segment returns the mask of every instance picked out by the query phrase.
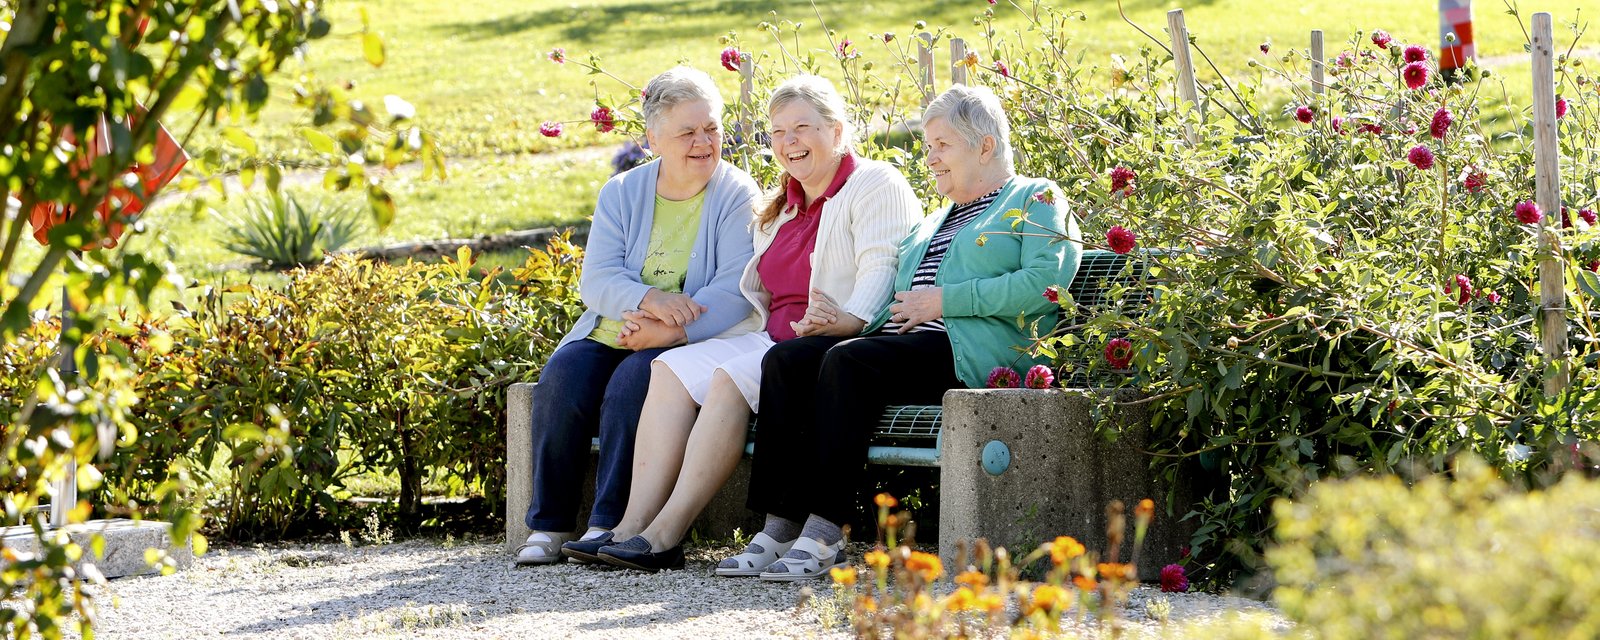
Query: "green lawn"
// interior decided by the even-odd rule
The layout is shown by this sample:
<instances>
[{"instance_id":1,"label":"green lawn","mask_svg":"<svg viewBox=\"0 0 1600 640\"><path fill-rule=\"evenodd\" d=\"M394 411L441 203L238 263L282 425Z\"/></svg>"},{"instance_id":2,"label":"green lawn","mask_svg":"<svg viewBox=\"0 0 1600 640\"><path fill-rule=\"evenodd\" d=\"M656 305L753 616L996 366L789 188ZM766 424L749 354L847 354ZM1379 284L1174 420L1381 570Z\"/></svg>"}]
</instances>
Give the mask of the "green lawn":
<instances>
[{"instance_id":1,"label":"green lawn","mask_svg":"<svg viewBox=\"0 0 1600 640\"><path fill-rule=\"evenodd\" d=\"M670 65L682 61L712 73L729 96L737 96L737 75L720 69L718 36L737 31L747 48L772 49L772 42L755 28L758 23L778 17L802 22L810 36L801 46L821 51L826 45L809 0L601 0L587 2L460 0L443 5L433 0L366 0L331 4L336 35L313 45L311 60L323 80L353 81L356 94L377 105L386 94L397 94L415 103L422 123L440 133L447 151L455 157L493 153L539 152L555 147L587 146L605 140L588 126L570 126L568 134L554 141L537 135L538 124L546 120L581 121L587 118L596 90L619 94L621 86L608 78L587 75L574 64L556 65L544 57L551 48L563 47L571 59L584 59L590 51L602 58L604 67L637 84ZM1357 29L1384 28L1399 41L1437 46L1437 15L1435 2L1350 1L1285 3L1266 0L1209 0L1185 7L1190 32L1224 72L1237 75L1251 58L1260 59L1258 44L1271 40L1276 51L1308 45L1309 29L1325 30L1331 57ZM884 47L867 44L867 35L889 31L907 37L918 19L976 42L980 35L972 20L988 6L983 0L924 2L873 2L858 0L816 0L817 10L839 36L855 39L866 57L881 64L890 58ZM1115 2L1076 4L1055 3L1058 8L1085 11L1076 43L1090 51L1087 64L1103 64L1113 52L1132 56L1148 40L1120 20ZM1480 56L1497 56L1522 52L1523 31L1498 2L1478 2L1475 25ZM366 6L375 28L383 33L389 54L385 65L375 70L362 59L357 38L344 36L359 26L358 9ZM1132 20L1164 39L1165 12L1179 3L1132 0L1124 4ZM269 141L283 141L284 124L297 116L281 97L254 129ZM1556 14L1559 38L1571 39L1559 22L1575 17L1581 0L1551 0L1536 7ZM1002 2L994 7L1002 32L1026 26L1022 12ZM1202 80L1215 74L1201 65Z\"/></svg>"},{"instance_id":2,"label":"green lawn","mask_svg":"<svg viewBox=\"0 0 1600 640\"><path fill-rule=\"evenodd\" d=\"M311 47L310 68L283 75L260 122L246 125L271 152L296 156L305 145L292 137L300 114L287 100L288 79L311 69L324 81L352 82L357 97L379 106L386 94L399 94L417 105L420 123L438 133L451 159L448 182L423 182L404 170L387 181L400 206L396 224L384 236L370 233L357 244L455 236L579 222L589 214L595 192L608 174L608 149L582 156L583 160L534 161L552 149L617 144L621 139L575 123L561 139L543 138L536 131L541 120L584 121L597 89L616 94L621 86L606 78L587 75L575 64L557 65L544 58L551 47L564 47L570 59L599 54L605 67L638 84L672 63L685 62L712 73L729 96L737 96L737 76L718 65L719 37L736 30L745 50L775 50L755 25L778 16L805 23L802 47L821 51L826 45L810 2L769 0L604 0L585 2L458 0L443 6L430 0L359 0L330 4L335 33ZM1286 4L1264 0L1215 0L1186 6L1188 28L1219 68L1239 80L1250 74L1246 62L1263 59L1257 45L1270 39L1275 54L1306 44L1310 28L1325 29L1330 58L1357 29L1385 28L1400 42L1434 43L1437 39L1434 3L1361 1ZM974 20L988 5L981 0L908 3L818 0L815 6L839 36L854 39L866 57L881 64L889 58L884 46L869 43L868 34L890 31L908 38L917 19L978 42ZM223 202L213 200L197 215L183 203L158 207L145 220L151 236L137 241L141 251L169 251L184 273L209 281L239 259L220 245L221 223L207 208L231 214L241 206L237 199ZM1115 3L1092 3L1074 44L1087 48L1086 65L1104 65L1114 52L1131 56L1148 41L1118 17ZM1524 32L1500 5L1480 1L1475 23L1481 56L1521 55ZM377 70L363 60L355 34L362 6L387 42L387 63ZM1125 5L1132 20L1161 38L1169 4L1132 0ZM1500 70L1514 104L1525 101L1530 82L1526 63L1514 63ZM1537 7L1556 13L1559 37L1570 38L1559 22L1575 16L1579 0L1556 0ZM1025 27L1026 18L1003 1L995 7L1001 32ZM201 130L189 148L196 152L221 139L215 130ZM313 197L358 199L307 186L297 189ZM1490 124L1495 131L1520 125L1519 118L1500 117ZM1216 76L1202 65L1202 81ZM941 84L947 61L939 60Z\"/></svg>"}]
</instances>

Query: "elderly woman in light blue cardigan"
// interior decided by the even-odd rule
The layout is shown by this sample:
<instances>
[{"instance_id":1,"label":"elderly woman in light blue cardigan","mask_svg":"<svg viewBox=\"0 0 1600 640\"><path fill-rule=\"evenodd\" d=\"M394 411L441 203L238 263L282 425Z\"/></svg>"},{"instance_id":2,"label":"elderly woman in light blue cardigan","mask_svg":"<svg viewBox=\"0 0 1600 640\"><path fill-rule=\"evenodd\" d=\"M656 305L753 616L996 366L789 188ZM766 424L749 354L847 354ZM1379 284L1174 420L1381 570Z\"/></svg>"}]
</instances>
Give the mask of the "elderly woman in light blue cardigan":
<instances>
[{"instance_id":1,"label":"elderly woman in light blue cardigan","mask_svg":"<svg viewBox=\"0 0 1600 640\"><path fill-rule=\"evenodd\" d=\"M647 388L652 360L669 347L755 330L753 307L740 291L739 280L754 251L750 226L759 189L746 173L720 160L722 99L708 75L679 66L656 77L646 87L643 107L649 144L658 159L614 177L601 188L585 254L579 290L586 310L546 364L533 396L533 494L525 520L532 533L516 554L519 565L549 564L561 560L560 545L580 537L576 521L591 437L598 430L600 450L594 501L584 536L600 535L613 528L623 515L630 482L635 434ZM624 313L644 310L653 319L623 325Z\"/></svg>"}]
</instances>

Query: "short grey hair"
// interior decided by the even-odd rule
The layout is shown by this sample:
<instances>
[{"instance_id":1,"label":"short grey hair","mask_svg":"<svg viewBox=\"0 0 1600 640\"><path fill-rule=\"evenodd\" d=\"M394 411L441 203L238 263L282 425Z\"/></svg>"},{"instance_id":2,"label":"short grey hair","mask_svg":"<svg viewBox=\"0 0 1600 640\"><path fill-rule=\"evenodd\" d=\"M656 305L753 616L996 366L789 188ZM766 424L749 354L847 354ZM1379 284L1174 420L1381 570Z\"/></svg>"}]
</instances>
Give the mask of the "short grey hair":
<instances>
[{"instance_id":1,"label":"short grey hair","mask_svg":"<svg viewBox=\"0 0 1600 640\"><path fill-rule=\"evenodd\" d=\"M925 110L923 117L924 123L943 118L972 149L980 149L984 136L992 136L995 141L995 156L1008 168L1012 166L1012 155L1009 143L1010 125L999 98L991 89L981 86L958 85L953 86L934 99Z\"/></svg>"},{"instance_id":2,"label":"short grey hair","mask_svg":"<svg viewBox=\"0 0 1600 640\"><path fill-rule=\"evenodd\" d=\"M703 72L686 66L678 66L664 72L651 79L644 90L643 111L646 127L654 132L668 111L679 105L696 101L704 101L710 104L713 113L720 117L724 104L723 98L710 76Z\"/></svg>"},{"instance_id":3,"label":"short grey hair","mask_svg":"<svg viewBox=\"0 0 1600 640\"><path fill-rule=\"evenodd\" d=\"M835 151L841 154L847 151L854 142L855 128L848 115L846 103L830 80L816 75L801 74L787 80L774 91L768 102L768 115L795 102L802 102L814 109L826 124L840 126L842 130L841 140Z\"/></svg>"}]
</instances>

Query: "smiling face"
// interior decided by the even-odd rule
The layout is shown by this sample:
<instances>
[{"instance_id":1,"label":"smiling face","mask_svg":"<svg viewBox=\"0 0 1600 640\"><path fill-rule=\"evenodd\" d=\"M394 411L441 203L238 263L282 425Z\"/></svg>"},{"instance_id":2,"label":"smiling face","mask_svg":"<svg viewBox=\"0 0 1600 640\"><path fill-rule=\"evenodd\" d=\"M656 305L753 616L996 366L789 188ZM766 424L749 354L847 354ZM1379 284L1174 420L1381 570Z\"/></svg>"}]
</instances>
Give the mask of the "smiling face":
<instances>
[{"instance_id":1,"label":"smiling face","mask_svg":"<svg viewBox=\"0 0 1600 640\"><path fill-rule=\"evenodd\" d=\"M809 196L814 197L813 189L825 189L839 163L839 149L844 128L838 123L828 124L810 104L803 100L793 100L771 113L771 148L778 163L788 174L804 185Z\"/></svg>"},{"instance_id":2,"label":"smiling face","mask_svg":"<svg viewBox=\"0 0 1600 640\"><path fill-rule=\"evenodd\" d=\"M647 130L647 137L654 152L660 155L662 163L661 171L675 180L692 181L708 181L718 166L722 139L720 116L707 101L695 100L678 104L665 112L657 126Z\"/></svg>"},{"instance_id":3,"label":"smiling face","mask_svg":"<svg viewBox=\"0 0 1600 640\"><path fill-rule=\"evenodd\" d=\"M968 202L983 195L984 181L988 176L987 166L994 156L994 144L986 139L976 150L943 118L936 118L924 123L926 162L933 174L937 192L955 202Z\"/></svg>"}]
</instances>

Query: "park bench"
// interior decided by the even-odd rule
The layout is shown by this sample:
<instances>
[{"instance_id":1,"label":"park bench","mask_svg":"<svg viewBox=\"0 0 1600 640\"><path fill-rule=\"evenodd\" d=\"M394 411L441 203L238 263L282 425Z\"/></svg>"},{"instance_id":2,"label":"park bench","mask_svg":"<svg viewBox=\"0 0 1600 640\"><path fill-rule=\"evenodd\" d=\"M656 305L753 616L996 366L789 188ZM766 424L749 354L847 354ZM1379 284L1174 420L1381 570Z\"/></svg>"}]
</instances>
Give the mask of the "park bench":
<instances>
[{"instance_id":1,"label":"park bench","mask_svg":"<svg viewBox=\"0 0 1600 640\"><path fill-rule=\"evenodd\" d=\"M1138 451L1149 422L1141 407L1117 413L1125 428L1115 444L1095 435L1093 399L1064 391L998 390L955 390L947 393L941 405L887 406L869 442L868 461L876 465L939 468L941 553L953 556L955 539L984 537L998 544L1031 545L1055 535L1075 535L1091 541L1097 538L1092 524L1103 521L1105 504L1115 498L1126 502L1160 495L1146 457ZM512 384L507 397L507 490L506 547L513 550L529 533L522 518L531 500L531 403L533 384ZM1129 256L1101 250L1086 250L1068 292L1079 308L1096 309L1118 285L1129 285L1140 279L1142 263L1129 264ZM719 536L739 525L756 524L743 506L749 472L747 459L696 524ZM1176 558L1178 549L1186 540L1175 527L1165 527L1151 534L1142 566ZM1092 382L1076 372L1065 383L1068 388L1091 388ZM592 469L585 493L592 495ZM1098 537L1104 538L1104 524L1098 525ZM751 430L759 428L759 419L752 419ZM1169 553L1160 553L1156 546L1167 546ZM1141 575L1155 576L1141 567ZM754 445L746 443L747 456Z\"/></svg>"}]
</instances>

